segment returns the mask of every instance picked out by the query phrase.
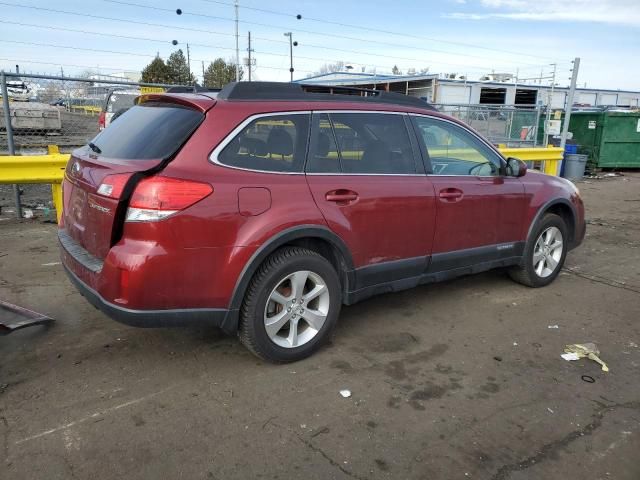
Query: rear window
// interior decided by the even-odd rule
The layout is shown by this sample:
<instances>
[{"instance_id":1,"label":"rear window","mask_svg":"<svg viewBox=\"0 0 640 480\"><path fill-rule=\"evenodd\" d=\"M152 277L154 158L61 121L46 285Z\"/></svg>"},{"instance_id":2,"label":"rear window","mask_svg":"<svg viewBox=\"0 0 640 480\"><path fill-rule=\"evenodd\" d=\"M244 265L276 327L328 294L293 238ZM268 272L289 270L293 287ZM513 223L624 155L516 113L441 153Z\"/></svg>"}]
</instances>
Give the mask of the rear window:
<instances>
[{"instance_id":1,"label":"rear window","mask_svg":"<svg viewBox=\"0 0 640 480\"><path fill-rule=\"evenodd\" d=\"M175 153L202 121L205 115L194 109L177 105L158 102L154 104L150 102L130 108L93 139L92 143L100 149L99 153L102 157L124 159L164 159Z\"/></svg>"}]
</instances>

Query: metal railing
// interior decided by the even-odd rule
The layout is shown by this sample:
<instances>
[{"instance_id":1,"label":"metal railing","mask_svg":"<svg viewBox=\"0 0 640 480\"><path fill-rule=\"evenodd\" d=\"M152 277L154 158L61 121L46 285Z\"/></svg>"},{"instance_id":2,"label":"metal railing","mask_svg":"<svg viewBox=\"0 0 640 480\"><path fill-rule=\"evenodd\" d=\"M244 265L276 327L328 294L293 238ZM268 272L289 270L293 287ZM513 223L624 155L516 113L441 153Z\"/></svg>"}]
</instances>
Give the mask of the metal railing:
<instances>
[{"instance_id":1,"label":"metal railing","mask_svg":"<svg viewBox=\"0 0 640 480\"><path fill-rule=\"evenodd\" d=\"M66 165L69 159L69 154L61 154L56 146L48 146L48 155L18 156L9 156L0 159L0 184L23 184L44 183L52 185L53 204L56 210L57 221L61 218L63 201L61 185ZM558 175L560 163L563 157L563 150L558 147L517 148L499 147L500 152L506 157L516 157L528 163L540 163L543 171L551 175Z\"/></svg>"}]
</instances>

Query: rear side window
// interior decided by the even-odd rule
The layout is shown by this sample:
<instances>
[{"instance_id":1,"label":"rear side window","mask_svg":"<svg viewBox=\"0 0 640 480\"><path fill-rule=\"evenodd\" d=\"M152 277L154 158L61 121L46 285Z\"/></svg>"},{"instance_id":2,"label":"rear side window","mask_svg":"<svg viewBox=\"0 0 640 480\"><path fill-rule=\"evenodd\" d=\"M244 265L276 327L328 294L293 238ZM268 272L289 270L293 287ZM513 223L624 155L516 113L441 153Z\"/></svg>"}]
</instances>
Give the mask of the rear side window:
<instances>
[{"instance_id":1,"label":"rear side window","mask_svg":"<svg viewBox=\"0 0 640 480\"><path fill-rule=\"evenodd\" d=\"M317 173L340 172L346 174L416 174L417 170L414 153L403 115L376 113L333 113L318 115L318 120L314 122L314 128L312 134L312 146L308 171Z\"/></svg>"},{"instance_id":2,"label":"rear side window","mask_svg":"<svg viewBox=\"0 0 640 480\"><path fill-rule=\"evenodd\" d=\"M158 102L152 102L130 108L108 127L95 137L91 142L101 151L97 152L103 157L122 159L163 159L171 156L179 149L204 118L204 114L196 110L178 105Z\"/></svg>"},{"instance_id":3,"label":"rear side window","mask_svg":"<svg viewBox=\"0 0 640 480\"><path fill-rule=\"evenodd\" d=\"M310 114L303 114L271 115L258 118L250 123L227 144L218 155L217 160L224 165L254 170L273 172L301 172L303 168L308 136Z\"/></svg>"}]
</instances>

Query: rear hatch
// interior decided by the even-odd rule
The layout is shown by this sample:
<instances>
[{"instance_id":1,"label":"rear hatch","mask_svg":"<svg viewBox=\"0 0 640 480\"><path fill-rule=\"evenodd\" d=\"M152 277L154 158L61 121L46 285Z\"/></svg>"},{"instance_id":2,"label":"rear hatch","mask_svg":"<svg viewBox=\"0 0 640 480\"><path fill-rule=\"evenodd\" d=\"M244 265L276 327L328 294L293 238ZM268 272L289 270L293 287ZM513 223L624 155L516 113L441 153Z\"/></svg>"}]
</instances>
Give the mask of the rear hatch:
<instances>
[{"instance_id":1,"label":"rear hatch","mask_svg":"<svg viewBox=\"0 0 640 480\"><path fill-rule=\"evenodd\" d=\"M86 146L74 151L66 168L64 186L63 226L67 235L94 257L104 259L121 228L128 198L136 183L146 175L159 171L171 160L203 120L205 110L214 103L188 105L178 99L160 97L131 108L98 135Z\"/></svg>"}]
</instances>

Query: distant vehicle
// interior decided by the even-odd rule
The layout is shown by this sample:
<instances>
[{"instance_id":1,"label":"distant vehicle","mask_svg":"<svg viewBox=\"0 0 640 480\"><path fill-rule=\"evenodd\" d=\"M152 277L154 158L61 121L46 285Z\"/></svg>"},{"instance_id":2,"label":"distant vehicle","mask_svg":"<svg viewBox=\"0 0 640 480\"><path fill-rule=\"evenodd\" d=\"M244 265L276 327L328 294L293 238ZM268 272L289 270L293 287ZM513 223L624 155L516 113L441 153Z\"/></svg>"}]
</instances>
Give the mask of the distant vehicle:
<instances>
[{"instance_id":1,"label":"distant vehicle","mask_svg":"<svg viewBox=\"0 0 640 480\"><path fill-rule=\"evenodd\" d=\"M136 97L138 97L141 93L140 89L116 88L108 90L99 118L99 129L102 130L109 126L109 124L129 109L134 106Z\"/></svg>"},{"instance_id":2,"label":"distant vehicle","mask_svg":"<svg viewBox=\"0 0 640 480\"><path fill-rule=\"evenodd\" d=\"M350 305L368 297L505 266L514 280L531 287L548 286L559 274L568 251L579 245L585 236L584 206L577 187L567 180L527 170L526 164L515 158L505 158L494 146L462 122L438 112L421 100L396 93L366 91L367 96L311 93L292 83L245 82L229 84L219 93L145 95L116 122L72 154L63 178L64 206L58 234L63 264L74 284L88 301L116 320L135 326L215 325L235 335L258 357L277 362L297 361L311 354L329 339L343 304ZM389 324L389 332L401 327Z\"/></svg>"},{"instance_id":3,"label":"distant vehicle","mask_svg":"<svg viewBox=\"0 0 640 480\"><path fill-rule=\"evenodd\" d=\"M51 102L50 103L51 106L56 106L67 107L68 103L67 100L63 99L64 98L60 98L56 100Z\"/></svg>"},{"instance_id":4,"label":"distant vehicle","mask_svg":"<svg viewBox=\"0 0 640 480\"><path fill-rule=\"evenodd\" d=\"M8 96L11 100L16 101L29 101L31 91L27 84L20 79L16 80L7 80L6 83Z\"/></svg>"}]
</instances>

